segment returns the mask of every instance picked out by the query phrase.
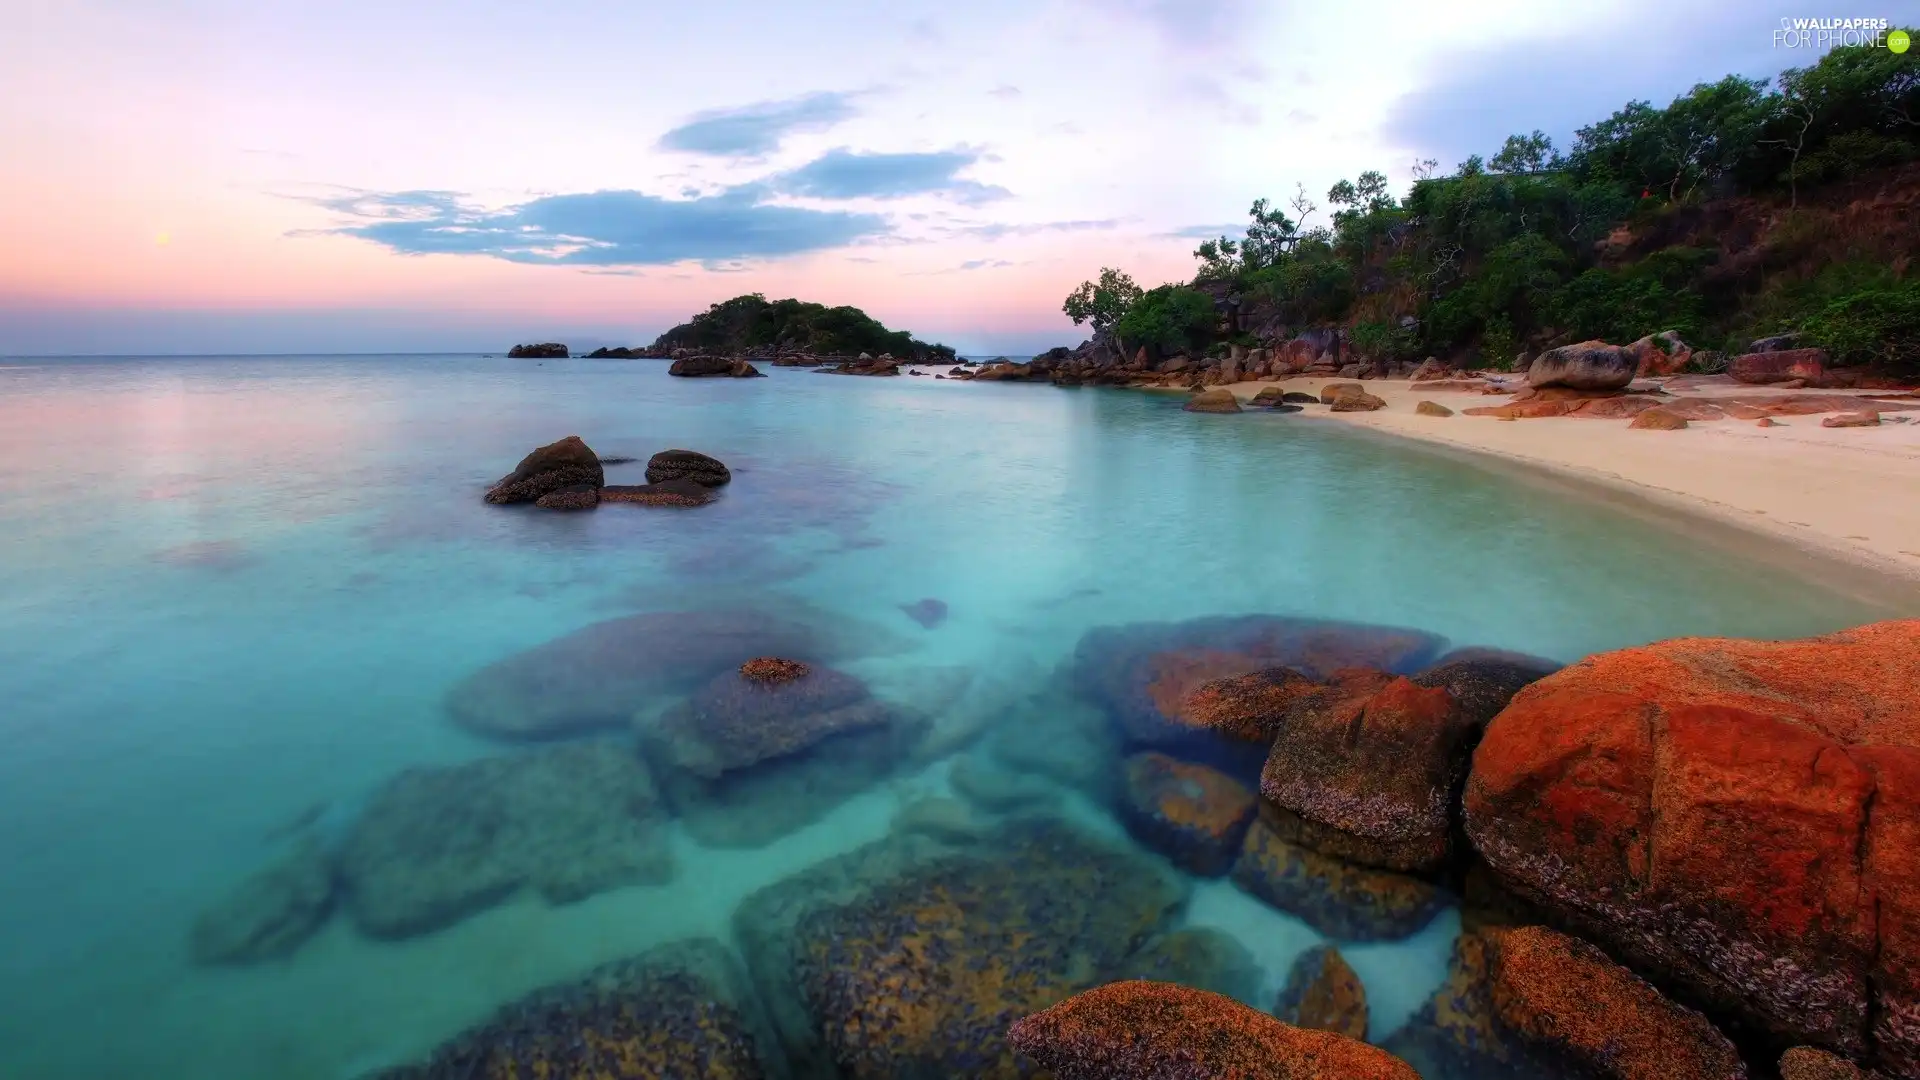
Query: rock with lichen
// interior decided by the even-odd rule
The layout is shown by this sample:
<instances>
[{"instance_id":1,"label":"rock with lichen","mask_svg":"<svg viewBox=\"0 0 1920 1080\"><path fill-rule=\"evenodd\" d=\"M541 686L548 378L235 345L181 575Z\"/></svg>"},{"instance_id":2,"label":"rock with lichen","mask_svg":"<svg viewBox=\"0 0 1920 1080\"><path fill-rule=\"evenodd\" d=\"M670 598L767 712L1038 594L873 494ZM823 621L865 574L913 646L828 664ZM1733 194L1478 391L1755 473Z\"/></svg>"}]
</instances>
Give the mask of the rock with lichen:
<instances>
[{"instance_id":1,"label":"rock with lichen","mask_svg":"<svg viewBox=\"0 0 1920 1080\"><path fill-rule=\"evenodd\" d=\"M1252 789L1219 770L1155 752L1133 755L1125 761L1126 792L1119 806L1121 821L1135 838L1191 873L1203 876L1225 875L1238 856L1244 833L1255 812L1256 796Z\"/></svg>"},{"instance_id":2,"label":"rock with lichen","mask_svg":"<svg viewBox=\"0 0 1920 1080\"><path fill-rule=\"evenodd\" d=\"M1295 916L1331 938L1344 941L1393 940L1410 936L1426 926L1450 902L1447 894L1430 882L1412 876L1346 862L1283 838L1263 815L1248 829L1231 877L1237 886L1266 903Z\"/></svg>"},{"instance_id":3,"label":"rock with lichen","mask_svg":"<svg viewBox=\"0 0 1920 1080\"><path fill-rule=\"evenodd\" d=\"M1309 949L1296 958L1272 1011L1279 1019L1299 1027L1328 1031L1354 1039L1365 1040L1368 1028L1369 1009L1363 984L1336 947L1321 944Z\"/></svg>"}]
</instances>

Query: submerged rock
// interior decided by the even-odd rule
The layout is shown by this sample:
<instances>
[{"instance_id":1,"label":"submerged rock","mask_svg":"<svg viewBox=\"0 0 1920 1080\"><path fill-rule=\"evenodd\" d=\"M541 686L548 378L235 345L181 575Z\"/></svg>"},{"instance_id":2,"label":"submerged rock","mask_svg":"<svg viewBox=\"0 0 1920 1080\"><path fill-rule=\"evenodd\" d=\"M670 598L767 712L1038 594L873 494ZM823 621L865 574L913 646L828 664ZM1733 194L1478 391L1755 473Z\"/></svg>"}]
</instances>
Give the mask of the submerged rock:
<instances>
[{"instance_id":1,"label":"submerged rock","mask_svg":"<svg viewBox=\"0 0 1920 1080\"><path fill-rule=\"evenodd\" d=\"M585 485L596 489L604 484L604 471L598 456L576 435L571 435L556 442L537 448L525 456L511 473L501 479L486 493L485 502L497 504L530 502L559 489Z\"/></svg>"},{"instance_id":2,"label":"submerged rock","mask_svg":"<svg viewBox=\"0 0 1920 1080\"><path fill-rule=\"evenodd\" d=\"M671 711L656 727L661 757L673 767L707 779L801 750L835 734L888 721L887 709L862 707L871 703L869 691L859 679L831 668L784 669L779 677L766 678L759 666L750 671L743 668L717 676L691 698L685 708Z\"/></svg>"},{"instance_id":3,"label":"submerged rock","mask_svg":"<svg viewBox=\"0 0 1920 1080\"><path fill-rule=\"evenodd\" d=\"M1109 975L1112 980L1137 979L1172 983L1218 993L1243 1002L1251 1001L1259 991L1265 973L1240 939L1215 928L1185 928L1154 938L1149 944L1120 963Z\"/></svg>"},{"instance_id":4,"label":"submerged rock","mask_svg":"<svg viewBox=\"0 0 1920 1080\"><path fill-rule=\"evenodd\" d=\"M1488 727L1465 791L1465 830L1487 862L1513 890L1581 930L1642 971L1782 1041L1831 1047L1900 1074L1920 1071L1920 815L1920 619L1876 624L1822 638L1781 642L1687 638L1592 656L1524 689Z\"/></svg>"},{"instance_id":5,"label":"submerged rock","mask_svg":"<svg viewBox=\"0 0 1920 1080\"><path fill-rule=\"evenodd\" d=\"M933 598L924 598L912 603L899 605L901 610L910 618L926 629L932 629L940 625L947 618L948 608L946 602Z\"/></svg>"},{"instance_id":6,"label":"submerged rock","mask_svg":"<svg viewBox=\"0 0 1920 1080\"><path fill-rule=\"evenodd\" d=\"M1134 837L1193 874L1215 877L1227 873L1237 857L1245 831L1255 812L1255 792L1228 775L1203 765L1182 761L1154 751L1131 756L1126 763L1126 795L1120 807L1122 821Z\"/></svg>"},{"instance_id":7,"label":"submerged rock","mask_svg":"<svg viewBox=\"0 0 1920 1080\"><path fill-rule=\"evenodd\" d=\"M190 953L197 964L234 965L258 963L291 955L326 922L333 908L335 892L333 859L320 842L311 836L301 838L284 858L253 874L194 921L190 936Z\"/></svg>"},{"instance_id":8,"label":"submerged rock","mask_svg":"<svg viewBox=\"0 0 1920 1080\"><path fill-rule=\"evenodd\" d=\"M647 462L645 475L649 485L671 480L687 480L706 487L717 487L730 483L731 473L722 462L705 454L683 449L671 449L654 454Z\"/></svg>"},{"instance_id":9,"label":"submerged rock","mask_svg":"<svg viewBox=\"0 0 1920 1080\"><path fill-rule=\"evenodd\" d=\"M1101 986L1017 1022L1009 1033L1009 1042L1061 1080L1329 1080L1421 1080L1411 1067L1384 1051L1338 1034L1293 1027L1221 995L1167 983L1124 981Z\"/></svg>"},{"instance_id":10,"label":"submerged rock","mask_svg":"<svg viewBox=\"0 0 1920 1080\"><path fill-rule=\"evenodd\" d=\"M492 1017L441 1046L424 1062L383 1071L368 1080L558 1080L562 1078L629 1080L775 1080L786 1075L778 1046L732 952L713 939L694 939L657 948L640 956L595 968L580 979L539 990L498 1010Z\"/></svg>"},{"instance_id":11,"label":"submerged rock","mask_svg":"<svg viewBox=\"0 0 1920 1080\"><path fill-rule=\"evenodd\" d=\"M1262 815L1249 828L1231 875L1235 884L1258 899L1295 916L1328 937L1344 941L1393 940L1410 936L1426 926L1449 902L1449 897L1433 884L1411 876L1351 864L1287 840Z\"/></svg>"},{"instance_id":12,"label":"submerged rock","mask_svg":"<svg viewBox=\"0 0 1920 1080\"><path fill-rule=\"evenodd\" d=\"M1489 943L1480 933L1462 933L1454 943L1446 979L1406 1024L1380 1042L1383 1047L1411 1063L1425 1080L1564 1080L1567 1071L1563 1063L1547 1063L1498 1020L1493 1004Z\"/></svg>"},{"instance_id":13,"label":"submerged rock","mask_svg":"<svg viewBox=\"0 0 1920 1080\"><path fill-rule=\"evenodd\" d=\"M1320 945L1309 949L1296 958L1273 1009L1274 1014L1283 1021L1300 1027L1327 1031L1357 1040L1366 1040L1369 1014L1365 990L1359 978L1336 948L1330 945Z\"/></svg>"},{"instance_id":14,"label":"submerged rock","mask_svg":"<svg viewBox=\"0 0 1920 1080\"><path fill-rule=\"evenodd\" d=\"M502 900L524 887L535 889L551 903L571 902L620 885L665 882L673 868L660 823L659 798L644 765L626 748L606 743L582 743L478 760L455 766L410 769L378 789L349 831L339 854L338 869L346 908L362 931L373 937L402 937L438 929Z\"/></svg>"}]
</instances>

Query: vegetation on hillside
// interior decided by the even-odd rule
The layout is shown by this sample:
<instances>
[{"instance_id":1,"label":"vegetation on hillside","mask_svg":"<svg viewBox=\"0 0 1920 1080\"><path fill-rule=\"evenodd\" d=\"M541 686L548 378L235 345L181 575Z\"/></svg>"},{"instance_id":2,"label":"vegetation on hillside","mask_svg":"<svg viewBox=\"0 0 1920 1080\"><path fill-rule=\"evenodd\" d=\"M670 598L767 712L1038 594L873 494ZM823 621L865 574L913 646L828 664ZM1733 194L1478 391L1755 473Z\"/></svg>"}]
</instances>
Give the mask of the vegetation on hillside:
<instances>
[{"instance_id":1,"label":"vegetation on hillside","mask_svg":"<svg viewBox=\"0 0 1920 1080\"><path fill-rule=\"evenodd\" d=\"M929 361L937 357L951 358L954 351L946 346L918 341L905 331L892 331L854 306L831 307L790 299L768 301L762 293L752 293L721 302L661 335L654 343L653 349L689 348L725 353L742 353L758 349L807 352L822 355L890 354L897 359Z\"/></svg>"},{"instance_id":2,"label":"vegetation on hillside","mask_svg":"<svg viewBox=\"0 0 1920 1080\"><path fill-rule=\"evenodd\" d=\"M1638 100L1580 131L1563 152L1542 132L1511 136L1492 157L1472 156L1444 177L1433 160L1418 163L1410 192L1396 198L1384 174L1370 171L1328 190L1329 223L1307 227L1319 207L1299 188L1285 210L1257 201L1244 239L1209 239L1194 252L1200 266L1191 282L1143 290L1117 269L1081 285L1064 305L1069 317L1163 354L1251 337L1201 313L1201 303L1232 297L1245 325L1295 332L1316 325L1340 325L1360 352L1383 360L1433 354L1501 366L1525 349L1590 338L1624 342L1670 328L1704 349L1739 349L1755 335L1797 330L1841 360L1920 371L1920 281L1907 275L1907 257L1920 247L1920 224L1908 208L1848 217L1858 180L1876 176L1920 192L1920 59L1881 47L1849 47L1768 81L1731 77L1695 87L1662 109Z\"/></svg>"}]
</instances>

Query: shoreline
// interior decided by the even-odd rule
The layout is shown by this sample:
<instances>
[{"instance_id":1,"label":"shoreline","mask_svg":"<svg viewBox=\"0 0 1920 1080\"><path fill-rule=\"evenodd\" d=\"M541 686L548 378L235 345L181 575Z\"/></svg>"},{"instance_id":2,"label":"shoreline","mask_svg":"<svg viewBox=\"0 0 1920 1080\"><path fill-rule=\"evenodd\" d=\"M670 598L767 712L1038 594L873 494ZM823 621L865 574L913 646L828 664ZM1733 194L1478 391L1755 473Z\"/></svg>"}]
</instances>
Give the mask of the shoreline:
<instances>
[{"instance_id":1,"label":"shoreline","mask_svg":"<svg viewBox=\"0 0 1920 1080\"><path fill-rule=\"evenodd\" d=\"M1822 429L1819 415L1780 418L1768 429L1740 420L1697 422L1680 431L1630 430L1628 421L1557 417L1507 421L1459 414L1467 407L1502 404L1509 398L1472 391L1429 391L1404 381L1366 380L1366 390L1388 401L1379 411L1337 413L1313 404L1294 416L1375 435L1403 439L1483 463L1496 462L1632 498L1652 506L1767 539L1851 568L1852 590L1885 604L1888 579L1898 583L1896 603L1920 604L1920 421L1868 429ZM1317 395L1324 384L1352 379L1296 379L1241 382L1226 387L1243 403L1262 389L1275 386ZM1434 417L1414 413L1414 405L1424 399L1453 409L1456 416ZM1664 524L1685 526L1668 514L1654 514ZM1687 396L1729 396L1690 388ZM1742 387L1744 397L1764 390Z\"/></svg>"}]
</instances>

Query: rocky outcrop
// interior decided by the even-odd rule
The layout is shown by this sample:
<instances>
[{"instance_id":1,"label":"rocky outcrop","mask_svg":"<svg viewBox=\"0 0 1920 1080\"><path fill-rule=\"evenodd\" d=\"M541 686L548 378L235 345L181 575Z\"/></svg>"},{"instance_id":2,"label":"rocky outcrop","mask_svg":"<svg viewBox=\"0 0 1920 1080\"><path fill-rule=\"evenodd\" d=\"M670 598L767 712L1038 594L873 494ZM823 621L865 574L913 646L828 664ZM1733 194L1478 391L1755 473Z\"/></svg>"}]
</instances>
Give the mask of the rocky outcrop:
<instances>
[{"instance_id":1,"label":"rocky outcrop","mask_svg":"<svg viewBox=\"0 0 1920 1080\"><path fill-rule=\"evenodd\" d=\"M1650 377L1674 375L1683 372L1692 360L1693 350L1684 342L1675 330L1645 336L1624 348L1635 358L1637 377Z\"/></svg>"},{"instance_id":2,"label":"rocky outcrop","mask_svg":"<svg viewBox=\"0 0 1920 1080\"><path fill-rule=\"evenodd\" d=\"M368 1080L520 1080L533 1077L680 1078L707 1080L769 1080L786 1075L779 1047L756 996L728 947L713 939L695 939L659 947L637 957L596 967L573 981L539 990L498 1010L491 1017L436 1049L426 1060L377 1073Z\"/></svg>"},{"instance_id":3,"label":"rocky outcrop","mask_svg":"<svg viewBox=\"0 0 1920 1080\"><path fill-rule=\"evenodd\" d=\"M654 454L647 462L645 476L650 485L670 480L688 480L707 487L719 487L731 482L731 473L721 461L701 453L682 449L670 449Z\"/></svg>"},{"instance_id":4,"label":"rocky outcrop","mask_svg":"<svg viewBox=\"0 0 1920 1080\"><path fill-rule=\"evenodd\" d=\"M190 933L190 952L195 963L214 965L243 965L278 959L292 954L325 923L332 911L335 895L333 859L314 837L303 837L284 858L253 874L195 920Z\"/></svg>"},{"instance_id":5,"label":"rocky outcrop","mask_svg":"<svg viewBox=\"0 0 1920 1080\"><path fill-rule=\"evenodd\" d=\"M1309 949L1296 958L1273 1009L1274 1015L1285 1022L1299 1027L1327 1031L1356 1040L1366 1040L1369 1014L1365 990L1360 980L1337 949L1330 945L1319 945Z\"/></svg>"},{"instance_id":6,"label":"rocky outcrop","mask_svg":"<svg viewBox=\"0 0 1920 1080\"><path fill-rule=\"evenodd\" d=\"M732 375L734 370L734 361L724 356L693 355L675 359L669 367L668 375L680 377L727 377Z\"/></svg>"},{"instance_id":7,"label":"rocky outcrop","mask_svg":"<svg viewBox=\"0 0 1920 1080\"><path fill-rule=\"evenodd\" d=\"M706 486L691 479L671 479L644 485L610 485L598 490L598 501L657 506L690 507L703 506L715 501L716 495Z\"/></svg>"},{"instance_id":8,"label":"rocky outcrop","mask_svg":"<svg viewBox=\"0 0 1920 1080\"><path fill-rule=\"evenodd\" d=\"M1480 853L1510 887L1595 939L1639 970L1782 1042L1824 1046L1902 1075L1920 1072L1920 654L1920 620L1871 625L1823 638L1784 642L1684 639L1597 655L1527 687L1490 725L1476 754L1465 797L1465 830Z\"/></svg>"},{"instance_id":9,"label":"rocky outcrop","mask_svg":"<svg viewBox=\"0 0 1920 1080\"><path fill-rule=\"evenodd\" d=\"M557 343L540 343L538 344L521 344L511 347L507 354L509 358L568 358L569 350L565 344Z\"/></svg>"},{"instance_id":10,"label":"rocky outcrop","mask_svg":"<svg viewBox=\"0 0 1920 1080\"><path fill-rule=\"evenodd\" d=\"M896 376L900 374L900 365L890 355L884 354L877 358L862 354L859 358L832 366L817 369L817 373L863 376Z\"/></svg>"},{"instance_id":11,"label":"rocky outcrop","mask_svg":"<svg viewBox=\"0 0 1920 1080\"><path fill-rule=\"evenodd\" d=\"M1410 1066L1382 1050L1334 1033L1293 1027L1221 995L1167 983L1124 980L1099 987L1017 1022L1007 1035L1011 1044L1061 1080L1307 1080L1421 1080Z\"/></svg>"},{"instance_id":12,"label":"rocky outcrop","mask_svg":"<svg viewBox=\"0 0 1920 1080\"><path fill-rule=\"evenodd\" d=\"M1255 792L1228 775L1204 765L1184 761L1153 751L1129 757L1125 764L1125 794L1120 805L1120 818L1131 834L1145 846L1159 852L1187 871L1202 876L1225 875L1238 857L1245 831L1255 814Z\"/></svg>"},{"instance_id":13,"label":"rocky outcrop","mask_svg":"<svg viewBox=\"0 0 1920 1080\"><path fill-rule=\"evenodd\" d=\"M1491 999L1500 1023L1549 1059L1570 1062L1580 1073L1608 1080L1746 1080L1747 1071L1733 1044L1699 1013L1675 1004L1591 945L1543 927L1535 926L1491 932Z\"/></svg>"},{"instance_id":14,"label":"rocky outcrop","mask_svg":"<svg viewBox=\"0 0 1920 1080\"><path fill-rule=\"evenodd\" d=\"M408 769L381 787L371 798L341 845L337 867L345 908L363 933L380 938L405 937L444 927L528 887L553 903L571 902L620 885L668 881L673 870L656 789L644 765L623 745L582 742L446 767Z\"/></svg>"},{"instance_id":15,"label":"rocky outcrop","mask_svg":"<svg viewBox=\"0 0 1920 1080\"><path fill-rule=\"evenodd\" d=\"M524 457L512 472L495 483L485 495L487 503L503 504L535 501L548 494L564 488L585 485L596 489L604 485L604 470L598 457L578 435L571 435L553 443L537 448Z\"/></svg>"},{"instance_id":16,"label":"rocky outcrop","mask_svg":"<svg viewBox=\"0 0 1920 1080\"><path fill-rule=\"evenodd\" d=\"M1183 406L1184 411L1221 414L1238 413L1242 410L1235 396L1229 390L1217 388L1203 391L1192 396Z\"/></svg>"},{"instance_id":17,"label":"rocky outcrop","mask_svg":"<svg viewBox=\"0 0 1920 1080\"><path fill-rule=\"evenodd\" d=\"M594 509L600 501L599 489L590 484L577 484L546 493L535 500L535 506L543 509L566 510Z\"/></svg>"},{"instance_id":18,"label":"rocky outcrop","mask_svg":"<svg viewBox=\"0 0 1920 1080\"><path fill-rule=\"evenodd\" d=\"M1826 355L1821 349L1803 348L1749 353L1735 357L1729 362L1727 373L1738 382L1758 385L1782 383L1794 380L1804 380L1804 385L1819 385L1827 375Z\"/></svg>"},{"instance_id":19,"label":"rocky outcrop","mask_svg":"<svg viewBox=\"0 0 1920 1080\"><path fill-rule=\"evenodd\" d=\"M1617 390L1627 387L1638 371L1638 361L1630 350L1594 340L1549 350L1540 355L1527 370L1527 383L1535 388L1560 387L1581 390Z\"/></svg>"},{"instance_id":20,"label":"rocky outcrop","mask_svg":"<svg viewBox=\"0 0 1920 1080\"><path fill-rule=\"evenodd\" d=\"M1244 891L1282 911L1292 914L1323 934L1341 941L1397 940L1418 932L1449 904L1448 896L1432 883L1409 875L1359 866L1319 852L1288 839L1273 825L1271 812L1263 811L1247 830L1242 850L1230 877Z\"/></svg>"}]
</instances>

